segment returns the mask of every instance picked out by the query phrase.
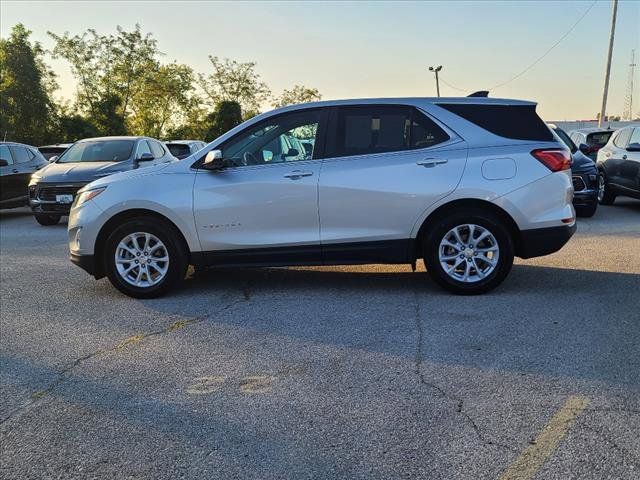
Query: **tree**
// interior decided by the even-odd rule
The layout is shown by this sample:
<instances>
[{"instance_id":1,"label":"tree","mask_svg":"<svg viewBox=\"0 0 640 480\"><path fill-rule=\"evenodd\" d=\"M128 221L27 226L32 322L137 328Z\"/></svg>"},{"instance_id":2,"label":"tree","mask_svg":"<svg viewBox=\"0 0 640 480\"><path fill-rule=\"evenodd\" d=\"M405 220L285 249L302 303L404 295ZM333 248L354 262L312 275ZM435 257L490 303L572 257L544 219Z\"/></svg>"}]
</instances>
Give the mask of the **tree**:
<instances>
[{"instance_id":1,"label":"tree","mask_svg":"<svg viewBox=\"0 0 640 480\"><path fill-rule=\"evenodd\" d=\"M293 104L312 102L321 100L322 96L317 88L309 88L302 85L296 85L290 90L285 89L280 96L274 99L273 107L278 108Z\"/></svg>"},{"instance_id":2,"label":"tree","mask_svg":"<svg viewBox=\"0 0 640 480\"><path fill-rule=\"evenodd\" d=\"M229 101L236 102L240 105L243 113L259 111L260 107L270 97L270 91L267 85L262 81L260 76L255 70L256 62L250 62L240 63L234 60L227 59L221 60L217 57L209 55L209 59L213 68L213 73L207 75L199 74L199 83L207 98L209 106L214 107L221 102Z\"/></svg>"},{"instance_id":3,"label":"tree","mask_svg":"<svg viewBox=\"0 0 640 480\"><path fill-rule=\"evenodd\" d=\"M156 40L149 34L144 35L141 30L138 24L130 33L118 26L116 35L99 35L93 28L80 35L71 36L67 31L61 36L48 32L55 42L53 53L54 58L63 58L70 63L72 72L78 81L77 109L92 116L100 114L100 110L114 104L114 97L120 97L116 111L126 122L130 113L131 101L145 84L147 74L158 67L157 58L160 54Z\"/></svg>"},{"instance_id":4,"label":"tree","mask_svg":"<svg viewBox=\"0 0 640 480\"><path fill-rule=\"evenodd\" d=\"M48 121L53 110L53 104L50 95L55 87L55 76L45 65L43 59L44 51L38 42L31 43L29 39L31 32L21 24L16 24L8 39L0 39L0 139L5 137L10 140L37 145L44 143L49 140Z\"/></svg>"},{"instance_id":5,"label":"tree","mask_svg":"<svg viewBox=\"0 0 640 480\"><path fill-rule=\"evenodd\" d=\"M141 88L136 91L131 101L131 109L133 113L130 123L130 129L132 133L160 138L186 118L194 103L201 103L194 93L194 77L192 69L188 66L175 63L165 65L162 65L148 73Z\"/></svg>"},{"instance_id":6,"label":"tree","mask_svg":"<svg viewBox=\"0 0 640 480\"><path fill-rule=\"evenodd\" d=\"M208 116L206 120L211 126L207 131L205 137L205 141L209 142L217 138L241 123L243 120L241 106L238 102L232 101L222 101L218 103L215 111Z\"/></svg>"}]
</instances>

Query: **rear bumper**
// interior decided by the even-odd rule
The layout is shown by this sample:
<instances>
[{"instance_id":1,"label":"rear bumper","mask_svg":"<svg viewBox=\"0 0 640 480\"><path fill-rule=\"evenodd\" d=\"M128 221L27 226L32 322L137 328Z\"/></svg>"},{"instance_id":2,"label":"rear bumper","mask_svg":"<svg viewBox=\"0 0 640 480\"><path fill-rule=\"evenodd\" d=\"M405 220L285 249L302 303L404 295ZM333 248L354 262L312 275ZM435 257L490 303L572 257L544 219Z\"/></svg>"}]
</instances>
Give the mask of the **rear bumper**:
<instances>
[{"instance_id":1,"label":"rear bumper","mask_svg":"<svg viewBox=\"0 0 640 480\"><path fill-rule=\"evenodd\" d=\"M95 259L93 255L80 255L72 253L70 255L70 261L84 270L91 275L95 276L97 278L96 274L96 270Z\"/></svg>"},{"instance_id":2,"label":"rear bumper","mask_svg":"<svg viewBox=\"0 0 640 480\"><path fill-rule=\"evenodd\" d=\"M521 231L521 239L520 250L518 256L525 259L551 254L561 249L568 241L575 232L577 227L576 223L570 226L564 226L525 230Z\"/></svg>"}]
</instances>

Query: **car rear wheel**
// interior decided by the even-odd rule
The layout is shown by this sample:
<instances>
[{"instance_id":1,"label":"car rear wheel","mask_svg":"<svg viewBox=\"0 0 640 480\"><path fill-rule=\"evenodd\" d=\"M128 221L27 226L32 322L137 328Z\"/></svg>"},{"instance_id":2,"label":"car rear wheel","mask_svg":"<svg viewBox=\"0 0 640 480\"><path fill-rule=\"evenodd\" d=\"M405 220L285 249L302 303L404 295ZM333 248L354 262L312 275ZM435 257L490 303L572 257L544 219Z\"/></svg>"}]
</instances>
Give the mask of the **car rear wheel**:
<instances>
[{"instance_id":1,"label":"car rear wheel","mask_svg":"<svg viewBox=\"0 0 640 480\"><path fill-rule=\"evenodd\" d=\"M36 221L41 225L46 226L50 226L58 224L61 218L61 215L51 214L34 214Z\"/></svg>"},{"instance_id":2,"label":"car rear wheel","mask_svg":"<svg viewBox=\"0 0 640 480\"><path fill-rule=\"evenodd\" d=\"M457 294L470 295L488 292L499 285L510 271L513 263L514 253L513 241L510 232L499 217L489 212L468 210L455 212L436 222L426 236L423 246L425 264L428 272L434 281L446 289Z\"/></svg>"},{"instance_id":3,"label":"car rear wheel","mask_svg":"<svg viewBox=\"0 0 640 480\"><path fill-rule=\"evenodd\" d=\"M606 177L604 173L605 172L601 172L598 178L598 200L600 204L605 205L612 205L616 198L616 194L612 192L610 187L608 186Z\"/></svg>"},{"instance_id":4,"label":"car rear wheel","mask_svg":"<svg viewBox=\"0 0 640 480\"><path fill-rule=\"evenodd\" d=\"M154 298L162 295L185 277L187 266L187 254L179 236L173 227L154 220L140 218L130 220L115 229L107 239L104 256L105 268L108 278L116 288L127 295L137 298Z\"/></svg>"}]
</instances>

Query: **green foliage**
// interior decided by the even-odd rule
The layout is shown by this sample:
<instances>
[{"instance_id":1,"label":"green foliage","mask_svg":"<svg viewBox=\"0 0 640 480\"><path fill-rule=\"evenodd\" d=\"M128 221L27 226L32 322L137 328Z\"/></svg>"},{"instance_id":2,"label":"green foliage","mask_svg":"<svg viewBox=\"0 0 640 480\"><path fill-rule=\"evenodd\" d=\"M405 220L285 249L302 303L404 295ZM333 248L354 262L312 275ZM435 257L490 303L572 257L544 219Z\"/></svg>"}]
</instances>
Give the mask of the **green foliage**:
<instances>
[{"instance_id":1,"label":"green foliage","mask_svg":"<svg viewBox=\"0 0 640 480\"><path fill-rule=\"evenodd\" d=\"M213 70L207 74L195 74L189 66L175 62L164 64L156 41L150 33L143 33L139 25L129 32L118 26L114 34L103 35L92 29L76 35L48 33L55 43L51 56L67 60L78 84L73 104L56 104L50 96L57 87L54 73L48 70L43 60L45 52L40 45L29 41L30 32L20 23L13 28L10 38L0 40L0 137L6 132L9 139L37 145L54 142L69 142L93 136L124 135L143 135L168 139L186 138L212 140L247 119L259 114L262 106L271 98L270 90L256 71L256 64L208 56ZM318 90L297 85L271 101L278 106L321 99Z\"/></svg>"},{"instance_id":2,"label":"green foliage","mask_svg":"<svg viewBox=\"0 0 640 480\"><path fill-rule=\"evenodd\" d=\"M227 59L221 60L217 57L209 55L209 59L213 68L213 73L208 75L199 74L199 83L206 96L209 106L215 106L224 101L231 101L239 103L243 111L259 111L260 107L270 97L270 91L267 85L262 81L260 76L255 70L256 62L248 62L240 63L234 60Z\"/></svg>"},{"instance_id":3,"label":"green foliage","mask_svg":"<svg viewBox=\"0 0 640 480\"><path fill-rule=\"evenodd\" d=\"M237 101L222 101L218 103L214 112L208 116L207 121L211 126L207 131L205 137L205 141L209 142L213 140L243 122L241 106Z\"/></svg>"},{"instance_id":4,"label":"green foliage","mask_svg":"<svg viewBox=\"0 0 640 480\"><path fill-rule=\"evenodd\" d=\"M284 107L285 106L295 104L319 101L322 97L318 89L314 88L309 88L302 85L296 85L290 90L285 89L279 97L275 98L273 104L274 108Z\"/></svg>"},{"instance_id":5,"label":"green foliage","mask_svg":"<svg viewBox=\"0 0 640 480\"><path fill-rule=\"evenodd\" d=\"M21 24L16 24L8 39L0 39L0 139L5 138L9 140L38 145L47 142L50 136L49 125L50 116L53 111L53 104L49 95L55 86L55 75L47 69L42 59L44 51L38 42L32 43L29 39L31 32Z\"/></svg>"}]
</instances>

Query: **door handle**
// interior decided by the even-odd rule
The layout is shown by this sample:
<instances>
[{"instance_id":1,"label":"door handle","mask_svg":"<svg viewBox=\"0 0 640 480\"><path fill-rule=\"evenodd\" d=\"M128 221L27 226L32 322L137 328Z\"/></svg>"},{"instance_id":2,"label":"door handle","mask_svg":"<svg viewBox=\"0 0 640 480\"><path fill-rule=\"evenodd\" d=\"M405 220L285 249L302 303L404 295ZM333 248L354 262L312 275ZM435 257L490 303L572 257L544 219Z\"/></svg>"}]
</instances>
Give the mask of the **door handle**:
<instances>
[{"instance_id":1,"label":"door handle","mask_svg":"<svg viewBox=\"0 0 640 480\"><path fill-rule=\"evenodd\" d=\"M426 168L432 168L438 165L440 165L448 163L448 160L444 159L442 160L430 158L424 160L416 162L417 166L422 166Z\"/></svg>"},{"instance_id":2,"label":"door handle","mask_svg":"<svg viewBox=\"0 0 640 480\"><path fill-rule=\"evenodd\" d=\"M12 173L19 173L19 170L18 169L14 169L13 168Z\"/></svg>"},{"instance_id":3,"label":"door handle","mask_svg":"<svg viewBox=\"0 0 640 480\"><path fill-rule=\"evenodd\" d=\"M303 177L312 176L314 172L312 172L296 170L291 172L284 175L285 178L288 178L293 180L298 179Z\"/></svg>"},{"instance_id":4,"label":"door handle","mask_svg":"<svg viewBox=\"0 0 640 480\"><path fill-rule=\"evenodd\" d=\"M626 160L627 159L627 155L626 154L622 156L622 160Z\"/></svg>"}]
</instances>

